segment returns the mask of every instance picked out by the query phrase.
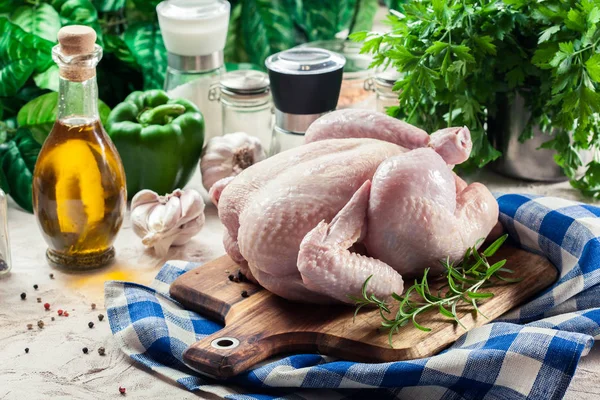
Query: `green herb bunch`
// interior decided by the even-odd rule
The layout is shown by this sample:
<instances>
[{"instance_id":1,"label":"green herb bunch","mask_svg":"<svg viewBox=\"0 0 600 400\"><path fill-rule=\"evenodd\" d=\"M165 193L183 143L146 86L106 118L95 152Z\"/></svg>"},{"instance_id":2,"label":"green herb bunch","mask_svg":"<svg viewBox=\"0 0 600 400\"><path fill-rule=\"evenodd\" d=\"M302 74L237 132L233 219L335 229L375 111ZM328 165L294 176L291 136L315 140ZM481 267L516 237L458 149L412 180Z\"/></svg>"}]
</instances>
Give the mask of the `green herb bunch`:
<instances>
[{"instance_id":1,"label":"green herb bunch","mask_svg":"<svg viewBox=\"0 0 600 400\"><path fill-rule=\"evenodd\" d=\"M470 160L464 167L482 167L500 156L500 152L491 145L486 132L488 117L496 114L499 99L514 96L517 92L524 97L531 113L527 128L519 139L526 140L532 136L533 127L540 126L546 133L553 134L543 146L558 150L555 159L575 186L588 195L600 197L600 163L595 158L587 167L587 173L582 179L575 181L576 169L583 164L578 152L586 149L597 150L600 146L600 122L597 114L600 109L600 0L482 0L415 0L400 7L400 11L392 11L387 20L392 30L385 34L358 32L351 37L358 41L364 41L363 51L375 54L374 66L389 66L403 73L393 88L399 92L399 107L391 107L388 111L391 115L402 118L431 132L447 126L466 125L471 131L474 145Z\"/></svg>"},{"instance_id":2,"label":"green herb bunch","mask_svg":"<svg viewBox=\"0 0 600 400\"><path fill-rule=\"evenodd\" d=\"M505 277L499 273L513 273L513 271L504 267L506 260L502 260L490 265L487 258L495 254L506 240L508 235L504 235L494 242L481 253L477 249L478 245L468 249L463 259L455 265L448 260L440 261L445 270L445 284L439 288L436 294L431 293L428 275L429 269L425 270L422 278L417 281L401 295L393 293L391 297L398 302L397 312L393 315L391 306L367 292L367 286L371 276L363 284L361 297L349 296L356 304L355 317L364 306L374 306L378 308L382 319L381 329L388 332L388 341L392 348L393 335L403 326L411 322L415 328L428 332L432 329L420 325L417 321L418 315L431 310L436 310L443 316L453 320L464 328L457 314L457 307L462 303L472 306L475 311L485 317L478 308L477 301L493 297L493 293L480 290L494 285L501 281L512 283L520 281L519 279Z\"/></svg>"}]
</instances>

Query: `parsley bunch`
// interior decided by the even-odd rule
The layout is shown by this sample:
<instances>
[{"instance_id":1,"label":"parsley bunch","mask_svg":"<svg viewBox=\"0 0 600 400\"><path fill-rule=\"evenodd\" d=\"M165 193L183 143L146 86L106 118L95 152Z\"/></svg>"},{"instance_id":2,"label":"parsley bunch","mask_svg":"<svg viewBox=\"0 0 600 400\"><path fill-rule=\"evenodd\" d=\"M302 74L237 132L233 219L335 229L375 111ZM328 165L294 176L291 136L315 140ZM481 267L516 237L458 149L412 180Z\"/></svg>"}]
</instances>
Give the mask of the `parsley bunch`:
<instances>
[{"instance_id":1,"label":"parsley bunch","mask_svg":"<svg viewBox=\"0 0 600 400\"><path fill-rule=\"evenodd\" d=\"M394 67L403 74L393 88L399 92L399 106L388 109L390 115L404 119L431 132L447 126L466 125L471 131L474 145L470 160L464 167L482 167L501 155L488 141L486 130L488 116L496 113L496 105L501 95L511 97L517 92L524 97L532 115L527 128L521 135L522 141L531 138L533 126L540 126L546 133L554 133L543 146L557 150L555 159L575 186L586 194L600 198L600 160L595 159L587 165L587 174L575 181L576 170L582 165L580 150L597 150L600 146L600 19L600 0L415 0L390 13L388 20L392 30L385 34L356 32L351 38L364 42L363 52L374 54L374 66Z\"/></svg>"}]
</instances>

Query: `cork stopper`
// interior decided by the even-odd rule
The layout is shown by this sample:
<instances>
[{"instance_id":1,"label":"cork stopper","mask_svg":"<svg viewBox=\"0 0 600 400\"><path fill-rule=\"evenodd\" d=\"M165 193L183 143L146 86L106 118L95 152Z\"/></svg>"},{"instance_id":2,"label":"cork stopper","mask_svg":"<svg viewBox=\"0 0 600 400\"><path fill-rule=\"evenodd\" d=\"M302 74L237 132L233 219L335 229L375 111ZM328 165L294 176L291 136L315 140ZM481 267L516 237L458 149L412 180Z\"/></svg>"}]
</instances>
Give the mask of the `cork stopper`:
<instances>
[{"instance_id":1,"label":"cork stopper","mask_svg":"<svg viewBox=\"0 0 600 400\"><path fill-rule=\"evenodd\" d=\"M93 53L96 39L96 32L90 27L79 25L72 25L70 26L66 26L60 29L58 33L58 41L61 47L61 52L66 55L70 56L78 54L84 54Z\"/></svg>"},{"instance_id":2,"label":"cork stopper","mask_svg":"<svg viewBox=\"0 0 600 400\"><path fill-rule=\"evenodd\" d=\"M88 26L76 25L62 27L57 34L61 54L66 56L73 57L94 53L96 49L95 43L96 39L96 32ZM81 82L89 79L95 76L95 67L86 66L81 63L74 60L68 65L61 65L60 70L60 75L64 78L76 82Z\"/></svg>"}]
</instances>

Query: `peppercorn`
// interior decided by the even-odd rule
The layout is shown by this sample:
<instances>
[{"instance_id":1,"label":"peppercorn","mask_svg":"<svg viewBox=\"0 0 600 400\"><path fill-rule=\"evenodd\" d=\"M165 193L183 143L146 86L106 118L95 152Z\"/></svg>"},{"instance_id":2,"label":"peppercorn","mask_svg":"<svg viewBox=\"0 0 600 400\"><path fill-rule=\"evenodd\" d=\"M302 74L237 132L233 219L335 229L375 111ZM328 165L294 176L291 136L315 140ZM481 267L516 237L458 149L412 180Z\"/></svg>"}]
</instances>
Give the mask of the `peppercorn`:
<instances>
[{"instance_id":1,"label":"peppercorn","mask_svg":"<svg viewBox=\"0 0 600 400\"><path fill-rule=\"evenodd\" d=\"M234 275L232 274L231 273L228 277L229 280L232 281L234 280Z\"/></svg>"},{"instance_id":2,"label":"peppercorn","mask_svg":"<svg viewBox=\"0 0 600 400\"><path fill-rule=\"evenodd\" d=\"M94 323L90 321L88 324L88 326L90 329L94 327Z\"/></svg>"},{"instance_id":3,"label":"peppercorn","mask_svg":"<svg viewBox=\"0 0 600 400\"><path fill-rule=\"evenodd\" d=\"M38 289L38 285L36 284L34 284L33 287L36 291Z\"/></svg>"},{"instance_id":4,"label":"peppercorn","mask_svg":"<svg viewBox=\"0 0 600 400\"><path fill-rule=\"evenodd\" d=\"M54 274L52 273L49 274L50 279L54 279Z\"/></svg>"},{"instance_id":5,"label":"peppercorn","mask_svg":"<svg viewBox=\"0 0 600 400\"><path fill-rule=\"evenodd\" d=\"M98 316L98 320L101 321L103 321L104 317L104 316L103 314L99 314Z\"/></svg>"},{"instance_id":6,"label":"peppercorn","mask_svg":"<svg viewBox=\"0 0 600 400\"><path fill-rule=\"evenodd\" d=\"M91 309L94 310L96 309L96 304L94 303L91 304Z\"/></svg>"},{"instance_id":7,"label":"peppercorn","mask_svg":"<svg viewBox=\"0 0 600 400\"><path fill-rule=\"evenodd\" d=\"M24 349L26 354L30 353L29 352L29 348L26 348Z\"/></svg>"},{"instance_id":8,"label":"peppercorn","mask_svg":"<svg viewBox=\"0 0 600 400\"><path fill-rule=\"evenodd\" d=\"M238 270L237 276L240 282L244 282L245 281L245 277L242 273L241 270Z\"/></svg>"},{"instance_id":9,"label":"peppercorn","mask_svg":"<svg viewBox=\"0 0 600 400\"><path fill-rule=\"evenodd\" d=\"M119 387L119 390L120 394L125 395L126 393L126 388L124 387Z\"/></svg>"},{"instance_id":10,"label":"peppercorn","mask_svg":"<svg viewBox=\"0 0 600 400\"><path fill-rule=\"evenodd\" d=\"M105 356L105 348L103 347L99 347L98 350L99 355L101 356Z\"/></svg>"},{"instance_id":11,"label":"peppercorn","mask_svg":"<svg viewBox=\"0 0 600 400\"><path fill-rule=\"evenodd\" d=\"M84 354L88 354L88 350L89 351L87 347L83 347L85 348L82 348L82 351Z\"/></svg>"},{"instance_id":12,"label":"peppercorn","mask_svg":"<svg viewBox=\"0 0 600 400\"><path fill-rule=\"evenodd\" d=\"M249 295L247 291L245 290L241 292L241 296L244 298L245 298L249 297Z\"/></svg>"},{"instance_id":13,"label":"peppercorn","mask_svg":"<svg viewBox=\"0 0 600 400\"><path fill-rule=\"evenodd\" d=\"M69 315L70 314L66 311L64 311L63 314L63 316L68 317Z\"/></svg>"},{"instance_id":14,"label":"peppercorn","mask_svg":"<svg viewBox=\"0 0 600 400\"><path fill-rule=\"evenodd\" d=\"M51 321L55 321L55 317L51 317Z\"/></svg>"},{"instance_id":15,"label":"peppercorn","mask_svg":"<svg viewBox=\"0 0 600 400\"><path fill-rule=\"evenodd\" d=\"M58 309L60 310L57 310L57 314L60 316L64 315L63 314L63 310L62 309Z\"/></svg>"},{"instance_id":16,"label":"peppercorn","mask_svg":"<svg viewBox=\"0 0 600 400\"><path fill-rule=\"evenodd\" d=\"M40 319L37 323L37 324L39 328L43 328L44 326L44 322L41 320Z\"/></svg>"},{"instance_id":17,"label":"peppercorn","mask_svg":"<svg viewBox=\"0 0 600 400\"><path fill-rule=\"evenodd\" d=\"M44 309L47 310L51 309L50 308L50 304L49 303L45 303L44 305Z\"/></svg>"},{"instance_id":18,"label":"peppercorn","mask_svg":"<svg viewBox=\"0 0 600 400\"><path fill-rule=\"evenodd\" d=\"M26 299L26 293L24 292L20 294L21 299L24 300Z\"/></svg>"},{"instance_id":19,"label":"peppercorn","mask_svg":"<svg viewBox=\"0 0 600 400\"><path fill-rule=\"evenodd\" d=\"M41 303L42 300L39 296L37 299L37 303Z\"/></svg>"},{"instance_id":20,"label":"peppercorn","mask_svg":"<svg viewBox=\"0 0 600 400\"><path fill-rule=\"evenodd\" d=\"M33 324L29 323L28 325L27 323L27 329L29 330L33 329Z\"/></svg>"}]
</instances>

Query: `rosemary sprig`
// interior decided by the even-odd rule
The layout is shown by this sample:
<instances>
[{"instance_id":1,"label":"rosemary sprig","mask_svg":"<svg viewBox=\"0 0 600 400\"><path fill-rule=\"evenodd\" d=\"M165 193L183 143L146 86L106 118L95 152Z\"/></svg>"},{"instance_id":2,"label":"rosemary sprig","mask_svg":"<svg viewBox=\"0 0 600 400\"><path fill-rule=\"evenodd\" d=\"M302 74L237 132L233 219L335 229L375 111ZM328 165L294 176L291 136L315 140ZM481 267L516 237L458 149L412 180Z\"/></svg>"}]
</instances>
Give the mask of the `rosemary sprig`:
<instances>
[{"instance_id":1,"label":"rosemary sprig","mask_svg":"<svg viewBox=\"0 0 600 400\"><path fill-rule=\"evenodd\" d=\"M418 280L402 295L392 294L393 299L399 303L398 310L393 316L389 305L372 294L367 294L367 286L371 276L362 284L362 297L349 296L355 302L356 308L354 318L364 306L374 306L378 308L382 319L381 329L388 332L388 338L391 348L393 335L398 332L399 328L410 322L418 329L427 332L432 330L417 323L417 316L431 309L437 309L440 314L456 322L464 328L457 315L457 307L461 302L470 305L479 314L487 318L478 308L477 301L493 298L493 293L479 290L491 286L499 280L511 283L517 282L522 279L508 278L499 274L514 272L504 267L506 260L502 260L490 265L486 259L495 254L509 236L505 235L495 241L481 253L476 249L483 239L477 242L473 247L468 249L462 260L455 265L447 259L440 261L445 270L446 283L438 289L437 294L432 294L429 286L428 277L429 268L425 270L422 278Z\"/></svg>"}]
</instances>

